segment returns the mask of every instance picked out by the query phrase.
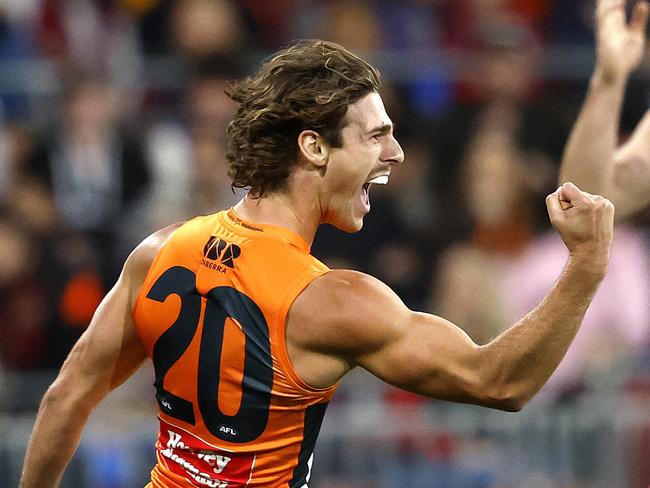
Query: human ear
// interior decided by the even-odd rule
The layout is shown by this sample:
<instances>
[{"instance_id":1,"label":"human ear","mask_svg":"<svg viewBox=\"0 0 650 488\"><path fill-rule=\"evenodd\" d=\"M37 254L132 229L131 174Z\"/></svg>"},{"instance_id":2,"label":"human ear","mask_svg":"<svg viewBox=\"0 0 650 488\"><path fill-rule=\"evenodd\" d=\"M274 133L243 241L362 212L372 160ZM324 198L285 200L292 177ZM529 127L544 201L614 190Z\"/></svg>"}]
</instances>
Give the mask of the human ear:
<instances>
[{"instance_id":1,"label":"human ear","mask_svg":"<svg viewBox=\"0 0 650 488\"><path fill-rule=\"evenodd\" d=\"M329 146L317 132L312 130L304 130L298 136L298 146L302 157L315 166L321 168L327 164L329 157Z\"/></svg>"}]
</instances>

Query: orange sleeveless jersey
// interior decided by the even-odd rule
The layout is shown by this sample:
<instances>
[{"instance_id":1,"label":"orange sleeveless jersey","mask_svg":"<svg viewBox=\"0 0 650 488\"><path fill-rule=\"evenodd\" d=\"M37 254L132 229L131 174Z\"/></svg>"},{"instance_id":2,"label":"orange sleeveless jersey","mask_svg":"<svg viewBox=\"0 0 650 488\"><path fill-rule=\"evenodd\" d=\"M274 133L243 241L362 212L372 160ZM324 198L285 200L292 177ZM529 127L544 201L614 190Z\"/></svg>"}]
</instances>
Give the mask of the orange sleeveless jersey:
<instances>
[{"instance_id":1,"label":"orange sleeveless jersey","mask_svg":"<svg viewBox=\"0 0 650 488\"><path fill-rule=\"evenodd\" d=\"M312 280L328 271L327 267L309 254L309 246L300 236L286 229L243 222L232 210L190 220L175 231L153 262L134 306L133 315L138 332L154 364L156 396L159 409L160 432L156 445L157 463L151 474L151 487L214 487L218 488L263 487L301 488L307 485L311 467L311 456L327 404L336 388L320 390L309 387L297 376L289 360L285 342L285 320L292 302Z\"/></svg>"}]
</instances>

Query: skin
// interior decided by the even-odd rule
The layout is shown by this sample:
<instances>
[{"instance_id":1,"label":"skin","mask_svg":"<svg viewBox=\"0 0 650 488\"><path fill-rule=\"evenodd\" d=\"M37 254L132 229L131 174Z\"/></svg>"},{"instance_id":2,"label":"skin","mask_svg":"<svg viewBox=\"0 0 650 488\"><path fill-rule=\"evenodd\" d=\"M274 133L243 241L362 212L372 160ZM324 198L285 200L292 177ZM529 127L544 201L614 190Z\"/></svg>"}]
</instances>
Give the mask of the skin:
<instances>
[{"instance_id":1,"label":"skin","mask_svg":"<svg viewBox=\"0 0 650 488\"><path fill-rule=\"evenodd\" d=\"M441 317L409 310L389 287L367 274L346 270L334 270L314 280L296 299L287 318L286 337L290 359L301 378L314 387L330 387L355 366L363 367L389 383L430 397L474 403L507 410L518 410L536 393L557 366L577 331L584 314L605 273L611 241L614 209L609 200L583 192L569 182L546 198L550 218L569 249L567 264L554 287L536 308L486 346L477 346L460 328ZM145 359L132 322L131 309L152 260L176 226L171 226L149 237L131 254L115 287L108 295L43 400L25 460L21 488L56 486L76 447L90 411L111 390L123 382ZM304 131L298 136L299 159L285 190L256 200L246 197L235 208L245 220L282 226L292 230L311 243L320 223L331 223L346 231L358 231L369 209L363 197L363 185L376 176L389 174L392 165L402 163L403 153L393 134L393 126L377 93L371 93L349 106L342 132L342 148L331 148L315 131Z\"/></svg>"},{"instance_id":2,"label":"skin","mask_svg":"<svg viewBox=\"0 0 650 488\"><path fill-rule=\"evenodd\" d=\"M641 62L645 46L645 32L648 20L648 5L644 0L635 4L630 21L626 21L624 2L617 0L598 0L596 9L597 59L585 101L572 132L564 153L560 174L560 182L573 181L587 191L603 194L616 205L618 218L624 218L645 207L650 203L650 111L646 114L626 143L617 148L620 116L626 84L631 73Z\"/></svg>"},{"instance_id":3,"label":"skin","mask_svg":"<svg viewBox=\"0 0 650 488\"><path fill-rule=\"evenodd\" d=\"M90 325L73 348L63 365L57 378L44 395L28 447L21 479L20 487L54 487L59 485L64 470L77 447L85 424L94 407L112 390L128 379L141 366L147 355L138 336L131 317L131 310L152 260L176 226L171 226L155 233L140 244L128 258L121 274L112 290L105 297L95 313Z\"/></svg>"}]
</instances>

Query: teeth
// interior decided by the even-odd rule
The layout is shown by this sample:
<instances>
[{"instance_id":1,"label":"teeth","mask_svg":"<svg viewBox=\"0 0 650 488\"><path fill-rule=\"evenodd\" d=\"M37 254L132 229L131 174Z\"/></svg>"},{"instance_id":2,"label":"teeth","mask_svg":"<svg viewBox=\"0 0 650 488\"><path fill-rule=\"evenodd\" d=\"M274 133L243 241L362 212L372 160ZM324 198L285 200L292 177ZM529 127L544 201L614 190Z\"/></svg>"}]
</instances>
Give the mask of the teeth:
<instances>
[{"instance_id":1,"label":"teeth","mask_svg":"<svg viewBox=\"0 0 650 488\"><path fill-rule=\"evenodd\" d=\"M390 178L386 175L382 175L384 176L378 176L369 181L369 183L377 184L381 184L384 185L388 183L389 179Z\"/></svg>"}]
</instances>

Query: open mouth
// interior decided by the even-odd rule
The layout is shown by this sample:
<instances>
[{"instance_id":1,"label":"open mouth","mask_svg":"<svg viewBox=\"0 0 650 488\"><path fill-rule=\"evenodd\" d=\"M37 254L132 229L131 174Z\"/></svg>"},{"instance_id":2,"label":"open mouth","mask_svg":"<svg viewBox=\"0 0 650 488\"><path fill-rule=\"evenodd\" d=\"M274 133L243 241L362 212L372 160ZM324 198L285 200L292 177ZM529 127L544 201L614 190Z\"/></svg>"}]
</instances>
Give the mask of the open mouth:
<instances>
[{"instance_id":1,"label":"open mouth","mask_svg":"<svg viewBox=\"0 0 650 488\"><path fill-rule=\"evenodd\" d=\"M388 175L380 175L382 176L377 176L373 178L367 182L363 184L361 193L362 201L365 206L369 208L370 204L369 197L369 189L372 184L379 184L383 185L387 184L389 179Z\"/></svg>"},{"instance_id":2,"label":"open mouth","mask_svg":"<svg viewBox=\"0 0 650 488\"><path fill-rule=\"evenodd\" d=\"M371 183L367 182L363 184L361 194L362 204L363 202L364 206L369 207L369 189L371 185Z\"/></svg>"}]
</instances>

